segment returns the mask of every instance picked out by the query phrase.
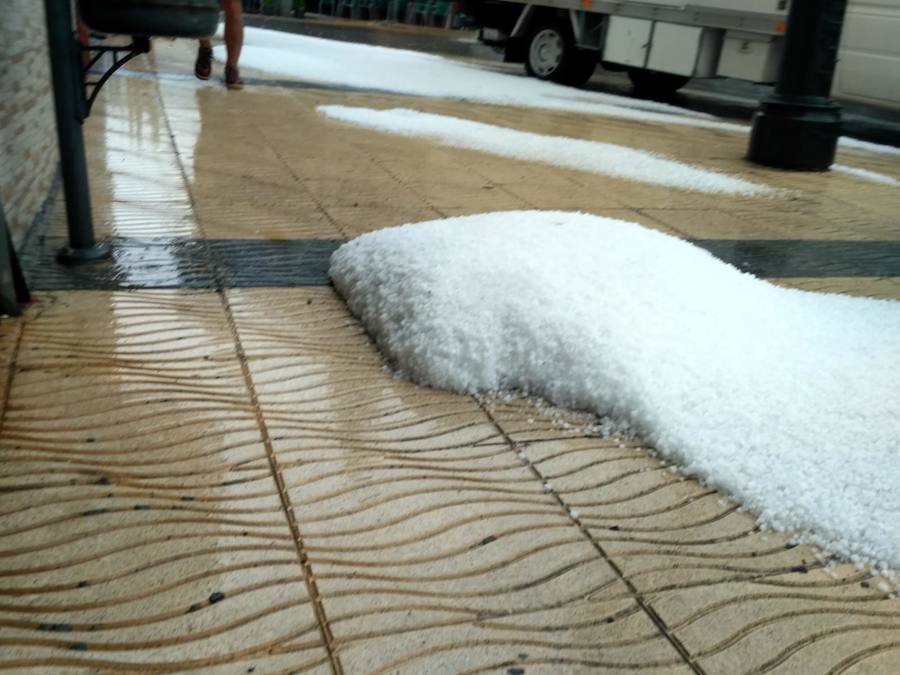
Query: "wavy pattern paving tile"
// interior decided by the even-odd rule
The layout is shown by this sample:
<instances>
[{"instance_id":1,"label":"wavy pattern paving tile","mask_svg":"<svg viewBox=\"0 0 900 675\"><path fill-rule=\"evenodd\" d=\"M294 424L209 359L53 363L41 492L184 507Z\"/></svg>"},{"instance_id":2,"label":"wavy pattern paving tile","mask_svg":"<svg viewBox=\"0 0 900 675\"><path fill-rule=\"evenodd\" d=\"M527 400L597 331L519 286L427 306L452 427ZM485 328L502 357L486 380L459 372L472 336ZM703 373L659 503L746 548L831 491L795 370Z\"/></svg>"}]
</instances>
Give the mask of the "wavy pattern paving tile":
<instances>
[{"instance_id":1,"label":"wavy pattern paving tile","mask_svg":"<svg viewBox=\"0 0 900 675\"><path fill-rule=\"evenodd\" d=\"M604 440L560 432L525 403L497 403L491 414L564 503L577 512L580 522L705 672L860 672L893 672L900 657L900 601L890 598L890 586L848 565L827 566L810 546L794 546L786 535L759 531L752 516L739 510L716 492L682 477L632 444L616 439Z\"/></svg>"},{"instance_id":2,"label":"wavy pattern paving tile","mask_svg":"<svg viewBox=\"0 0 900 675\"><path fill-rule=\"evenodd\" d=\"M84 293L49 296L26 325L4 420L0 450L0 666L69 672L76 668L144 671L215 667L312 670L328 666L300 560L266 461L266 453L219 296L158 292L124 294Z\"/></svg>"},{"instance_id":3,"label":"wavy pattern paving tile","mask_svg":"<svg viewBox=\"0 0 900 675\"><path fill-rule=\"evenodd\" d=\"M617 575L472 399L417 387L384 373L374 348L330 289L288 291L232 291L229 296L261 406L285 480L334 639L334 648L346 673L502 671L509 667L547 667L551 670L689 672L681 657L635 600Z\"/></svg>"},{"instance_id":4,"label":"wavy pattern paving tile","mask_svg":"<svg viewBox=\"0 0 900 675\"><path fill-rule=\"evenodd\" d=\"M47 297L24 324L4 323L0 332L0 360L15 362L0 444L0 666L44 671L197 669L206 672L517 672L890 672L900 650L900 612L879 582L845 565L826 571L811 549L756 530L753 520L717 494L672 472L632 443L560 431L524 402L492 403L416 387L383 371L376 351L331 289L233 290L224 295L181 292L61 293Z\"/></svg>"}]
</instances>

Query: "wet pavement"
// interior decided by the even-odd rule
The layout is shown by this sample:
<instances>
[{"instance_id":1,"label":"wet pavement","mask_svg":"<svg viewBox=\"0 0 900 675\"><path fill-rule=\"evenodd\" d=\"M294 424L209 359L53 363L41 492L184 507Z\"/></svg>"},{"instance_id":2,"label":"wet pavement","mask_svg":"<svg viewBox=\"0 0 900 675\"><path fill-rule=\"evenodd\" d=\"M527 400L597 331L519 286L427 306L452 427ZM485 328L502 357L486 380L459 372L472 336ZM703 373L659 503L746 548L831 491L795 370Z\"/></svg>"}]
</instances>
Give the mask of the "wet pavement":
<instances>
[{"instance_id":1,"label":"wet pavement","mask_svg":"<svg viewBox=\"0 0 900 675\"><path fill-rule=\"evenodd\" d=\"M46 238L25 250L22 260L33 287L45 290L98 290L182 288L197 289L329 286L328 268L331 255L343 240L293 240L149 239L114 238L110 240L112 252L110 258L91 265L77 266L62 266L56 262L56 253L67 241L57 238Z\"/></svg>"},{"instance_id":2,"label":"wet pavement","mask_svg":"<svg viewBox=\"0 0 900 675\"><path fill-rule=\"evenodd\" d=\"M97 233L115 241L115 258L94 271L67 272L46 262L66 230L58 199L29 241L26 258L38 303L20 320L0 322L0 512L1 666L39 672L405 672L887 673L894 671L900 642L900 606L888 581L756 526L755 519L715 491L677 474L633 440L591 436L583 416L568 415L568 430L523 399L490 400L417 387L386 372L376 349L323 276L327 254L339 242L382 227L435 218L508 209L572 209L633 221L701 244L788 287L899 299L900 189L841 174L789 174L756 167L741 160L746 139L740 134L611 118L286 85L262 72L246 72L256 85L236 93L191 79L192 45L159 41L152 54L109 83L85 128ZM330 103L383 107L399 105L532 131L627 144L781 189L777 197L730 198L668 189L351 128L318 116L314 106ZM897 157L841 149L840 162L900 178Z\"/></svg>"},{"instance_id":3,"label":"wet pavement","mask_svg":"<svg viewBox=\"0 0 900 675\"><path fill-rule=\"evenodd\" d=\"M57 251L68 242L62 238L41 238L23 251L22 260L32 286L44 290L74 290L262 288L285 288L329 285L328 268L331 255L344 241L311 239L284 240L158 239L143 240L117 237L109 240L112 250L110 259L86 266L61 266L56 259ZM764 278L849 278L900 277L900 241L860 241L687 239L740 270Z\"/></svg>"}]
</instances>

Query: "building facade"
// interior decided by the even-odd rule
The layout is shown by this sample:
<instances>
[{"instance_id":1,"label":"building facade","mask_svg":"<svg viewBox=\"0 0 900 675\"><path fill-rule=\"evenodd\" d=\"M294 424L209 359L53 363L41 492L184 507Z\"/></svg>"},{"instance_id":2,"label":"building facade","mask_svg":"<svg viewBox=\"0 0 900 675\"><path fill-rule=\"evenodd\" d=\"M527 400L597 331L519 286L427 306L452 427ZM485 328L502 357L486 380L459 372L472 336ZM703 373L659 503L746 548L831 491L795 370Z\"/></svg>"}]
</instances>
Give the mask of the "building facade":
<instances>
[{"instance_id":1,"label":"building facade","mask_svg":"<svg viewBox=\"0 0 900 675\"><path fill-rule=\"evenodd\" d=\"M14 243L19 243L45 202L58 171L59 161L53 103L53 94L47 47L44 2L32 0L0 0L2 19L0 23L0 61L4 66L0 86L0 199Z\"/></svg>"}]
</instances>

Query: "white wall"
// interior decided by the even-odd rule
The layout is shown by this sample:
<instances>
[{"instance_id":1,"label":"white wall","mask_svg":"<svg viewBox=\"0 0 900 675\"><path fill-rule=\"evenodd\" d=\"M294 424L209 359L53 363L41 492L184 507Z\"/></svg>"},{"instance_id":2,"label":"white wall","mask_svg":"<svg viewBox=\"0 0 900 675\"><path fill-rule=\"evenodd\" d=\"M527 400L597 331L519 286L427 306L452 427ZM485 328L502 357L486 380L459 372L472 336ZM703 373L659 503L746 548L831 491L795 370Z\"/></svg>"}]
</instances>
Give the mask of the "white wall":
<instances>
[{"instance_id":1,"label":"white wall","mask_svg":"<svg viewBox=\"0 0 900 675\"><path fill-rule=\"evenodd\" d=\"M33 0L0 0L0 99L0 201L5 209L7 222L14 241L18 243L32 222L37 211L47 198L58 164L55 121L46 37L44 3Z\"/></svg>"},{"instance_id":2,"label":"white wall","mask_svg":"<svg viewBox=\"0 0 900 675\"><path fill-rule=\"evenodd\" d=\"M835 98L862 102L894 108L900 111L900 0L849 0L842 36L842 44L832 93Z\"/></svg>"}]
</instances>

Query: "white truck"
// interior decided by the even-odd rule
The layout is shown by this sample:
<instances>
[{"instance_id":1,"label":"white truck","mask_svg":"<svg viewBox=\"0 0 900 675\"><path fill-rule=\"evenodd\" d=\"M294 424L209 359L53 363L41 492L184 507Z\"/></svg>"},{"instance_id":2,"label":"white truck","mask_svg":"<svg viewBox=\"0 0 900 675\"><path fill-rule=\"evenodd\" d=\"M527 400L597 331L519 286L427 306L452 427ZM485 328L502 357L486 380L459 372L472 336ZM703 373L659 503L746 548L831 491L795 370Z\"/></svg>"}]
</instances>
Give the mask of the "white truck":
<instances>
[{"instance_id":1,"label":"white truck","mask_svg":"<svg viewBox=\"0 0 900 675\"><path fill-rule=\"evenodd\" d=\"M896 110L900 110L900 0L849 0L843 28L837 68L832 93L835 98L844 101L853 101Z\"/></svg>"},{"instance_id":2,"label":"white truck","mask_svg":"<svg viewBox=\"0 0 900 675\"><path fill-rule=\"evenodd\" d=\"M523 62L530 76L576 86L586 83L599 62L607 70L626 71L635 87L649 94L671 93L695 77L728 77L759 83L773 83L777 78L784 43L789 4L787 0L467 0L466 11L477 19L480 41L503 50L507 62ZM858 101L900 110L900 0L849 0L832 94L838 99Z\"/></svg>"},{"instance_id":3,"label":"white truck","mask_svg":"<svg viewBox=\"0 0 900 675\"><path fill-rule=\"evenodd\" d=\"M694 77L730 77L757 82L775 82L784 42L788 5L787 0L537 0L482 0L474 7L481 42L503 49L506 62L524 62L528 74L538 78L578 86L589 79L599 61L605 69L626 71L637 89L660 94L675 91Z\"/></svg>"}]
</instances>

